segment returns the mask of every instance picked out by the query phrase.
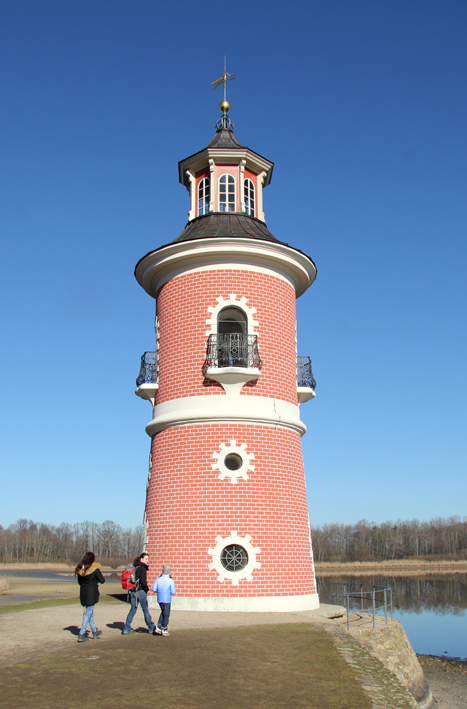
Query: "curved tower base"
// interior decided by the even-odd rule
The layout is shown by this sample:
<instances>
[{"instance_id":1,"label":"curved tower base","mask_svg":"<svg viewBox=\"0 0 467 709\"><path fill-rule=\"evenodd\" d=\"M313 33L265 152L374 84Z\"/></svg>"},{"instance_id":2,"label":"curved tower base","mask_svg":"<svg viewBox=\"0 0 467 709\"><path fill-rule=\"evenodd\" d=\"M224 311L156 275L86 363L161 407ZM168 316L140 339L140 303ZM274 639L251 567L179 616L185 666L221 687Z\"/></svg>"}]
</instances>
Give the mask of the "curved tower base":
<instances>
[{"instance_id":1,"label":"curved tower base","mask_svg":"<svg viewBox=\"0 0 467 709\"><path fill-rule=\"evenodd\" d=\"M219 612L293 612L318 609L319 605L318 593L296 596L237 597L173 597L172 604L172 610L194 611ZM148 598L148 605L152 608L160 608L154 596L153 596Z\"/></svg>"}]
</instances>

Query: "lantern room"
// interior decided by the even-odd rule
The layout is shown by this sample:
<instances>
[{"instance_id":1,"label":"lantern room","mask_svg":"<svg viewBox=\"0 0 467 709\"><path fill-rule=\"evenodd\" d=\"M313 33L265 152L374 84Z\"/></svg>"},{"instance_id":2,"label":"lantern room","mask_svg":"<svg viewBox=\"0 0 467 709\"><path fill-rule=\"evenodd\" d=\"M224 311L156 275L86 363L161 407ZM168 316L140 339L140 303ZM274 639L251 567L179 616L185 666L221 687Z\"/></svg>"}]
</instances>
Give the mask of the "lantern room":
<instances>
[{"instance_id":1,"label":"lantern room","mask_svg":"<svg viewBox=\"0 0 467 709\"><path fill-rule=\"evenodd\" d=\"M216 134L209 144L201 151L179 162L179 181L186 186L190 194L190 210L188 216L188 221L213 213L241 213L265 222L263 207L263 190L270 182L273 169L273 163L241 144L234 133L234 125L225 111L216 124Z\"/></svg>"}]
</instances>

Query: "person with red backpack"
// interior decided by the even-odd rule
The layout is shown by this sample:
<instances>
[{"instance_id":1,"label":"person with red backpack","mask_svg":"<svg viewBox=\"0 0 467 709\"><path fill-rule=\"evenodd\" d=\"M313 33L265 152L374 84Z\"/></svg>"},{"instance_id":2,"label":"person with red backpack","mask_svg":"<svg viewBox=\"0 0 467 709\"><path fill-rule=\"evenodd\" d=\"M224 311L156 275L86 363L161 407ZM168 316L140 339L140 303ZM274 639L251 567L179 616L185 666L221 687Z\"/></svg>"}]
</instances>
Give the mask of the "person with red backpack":
<instances>
[{"instance_id":1,"label":"person with red backpack","mask_svg":"<svg viewBox=\"0 0 467 709\"><path fill-rule=\"evenodd\" d=\"M130 591L135 589L135 580L134 575L135 569L135 565L139 560L139 556L135 558L132 564L126 566L122 573L121 580L122 589L127 591L127 602L130 602Z\"/></svg>"},{"instance_id":2,"label":"person with red backpack","mask_svg":"<svg viewBox=\"0 0 467 709\"><path fill-rule=\"evenodd\" d=\"M126 636L135 632L131 627L131 623L137 610L138 602L141 606L149 633L153 633L155 626L148 609L147 599L147 595L149 588L147 582L147 576L149 555L144 551L135 562L135 567L134 572L130 574L127 580L127 587L129 591L131 607L126 619L122 634ZM134 584L133 588L130 587L133 582ZM122 584L123 582L123 574L122 576Z\"/></svg>"}]
</instances>

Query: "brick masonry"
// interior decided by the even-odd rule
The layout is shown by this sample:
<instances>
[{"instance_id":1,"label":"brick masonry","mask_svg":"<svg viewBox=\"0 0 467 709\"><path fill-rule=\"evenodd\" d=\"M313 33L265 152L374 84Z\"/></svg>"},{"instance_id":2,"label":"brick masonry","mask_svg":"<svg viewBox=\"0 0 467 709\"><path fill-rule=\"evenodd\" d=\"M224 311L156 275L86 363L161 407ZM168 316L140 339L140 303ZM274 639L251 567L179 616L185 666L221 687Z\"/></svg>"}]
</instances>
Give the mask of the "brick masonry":
<instances>
[{"instance_id":1,"label":"brick masonry","mask_svg":"<svg viewBox=\"0 0 467 709\"><path fill-rule=\"evenodd\" d=\"M247 298L247 306L256 308L255 319L259 322L255 330L258 336L259 352L264 365L258 381L249 383L243 388L241 395L273 396L297 405L295 322L296 324L295 293L291 285L281 279L254 271L244 271L224 269L218 271L204 271L180 275L164 285L157 294L157 307L159 347L159 388L156 399L156 404L187 396L224 394L221 385L203 377L203 367L206 351L206 320L210 317L209 306L216 307L219 295L226 299L232 294Z\"/></svg>"},{"instance_id":2,"label":"brick masonry","mask_svg":"<svg viewBox=\"0 0 467 709\"><path fill-rule=\"evenodd\" d=\"M164 562L171 563L177 583L177 595L183 597L231 597L300 596L316 593L310 541L303 461L300 435L289 428L261 424L223 423L216 420L214 405L212 422L170 427L152 437L152 463L147 493L148 549L151 559L151 582ZM219 295L226 299L233 293L239 298L246 297L248 308L256 308L257 333L263 368L259 379L244 386L240 396L272 397L297 405L295 317L295 290L283 279L245 267L244 271L223 268L182 274L165 283L157 295L159 378L156 405L189 396L227 396L220 385L203 376L210 305L215 308ZM252 580L242 579L236 587L228 578L221 583L216 569L208 569L212 559L207 550L216 547L216 537L227 538L232 530L242 537L250 536L253 547L261 549L255 558L262 566L252 571ZM228 445L232 439L246 446L247 454L254 454L254 468L247 479L232 485L230 479L219 480L219 471L211 467L217 461L213 456L222 443Z\"/></svg>"}]
</instances>

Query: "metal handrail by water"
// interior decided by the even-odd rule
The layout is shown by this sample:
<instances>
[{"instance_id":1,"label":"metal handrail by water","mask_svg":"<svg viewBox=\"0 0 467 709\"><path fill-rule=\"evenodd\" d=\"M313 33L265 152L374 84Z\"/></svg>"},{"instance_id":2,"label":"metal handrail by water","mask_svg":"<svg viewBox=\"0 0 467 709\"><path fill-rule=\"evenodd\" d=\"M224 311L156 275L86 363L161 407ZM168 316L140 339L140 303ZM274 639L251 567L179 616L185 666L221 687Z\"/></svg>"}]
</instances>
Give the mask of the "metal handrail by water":
<instances>
[{"instance_id":1,"label":"metal handrail by water","mask_svg":"<svg viewBox=\"0 0 467 709\"><path fill-rule=\"evenodd\" d=\"M388 611L391 618L393 617L393 608L392 587L366 584L331 583L329 582L318 581L318 592L321 596L325 596L327 601L341 601L346 609L347 617L347 628L349 631L350 623L350 613L357 611L371 614L373 627L375 629L375 623L376 615L384 615L386 626L388 623ZM325 593L328 586L330 591Z\"/></svg>"}]
</instances>

